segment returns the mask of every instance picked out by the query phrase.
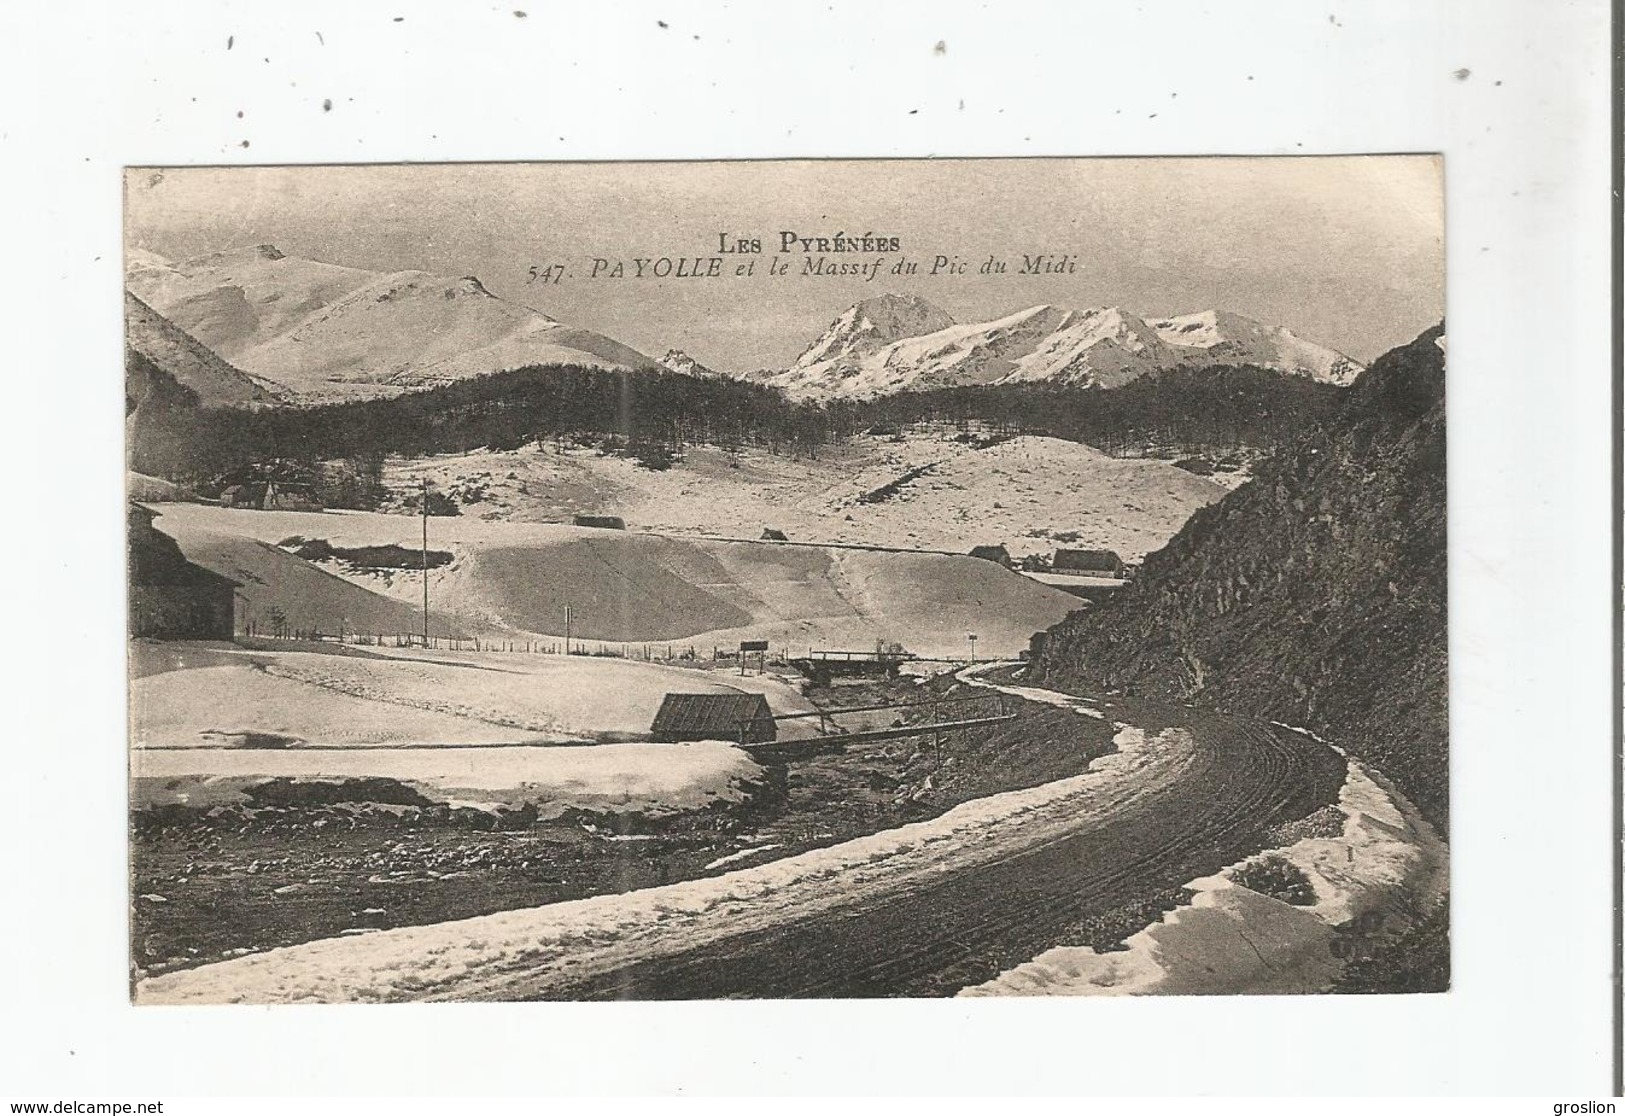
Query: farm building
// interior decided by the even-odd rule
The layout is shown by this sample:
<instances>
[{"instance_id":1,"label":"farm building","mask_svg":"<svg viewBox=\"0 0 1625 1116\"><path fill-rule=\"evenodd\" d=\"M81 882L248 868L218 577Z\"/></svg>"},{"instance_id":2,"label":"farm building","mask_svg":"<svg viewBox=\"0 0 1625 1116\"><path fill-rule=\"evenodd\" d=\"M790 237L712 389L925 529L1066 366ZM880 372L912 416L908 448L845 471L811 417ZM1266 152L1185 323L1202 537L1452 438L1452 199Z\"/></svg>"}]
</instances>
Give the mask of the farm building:
<instances>
[{"instance_id":1,"label":"farm building","mask_svg":"<svg viewBox=\"0 0 1625 1116\"><path fill-rule=\"evenodd\" d=\"M579 527L621 530L626 530L626 525L624 519L618 516L594 515L578 515L573 516L573 525Z\"/></svg>"},{"instance_id":2,"label":"farm building","mask_svg":"<svg viewBox=\"0 0 1625 1116\"><path fill-rule=\"evenodd\" d=\"M784 542L788 541L787 535L781 530L767 526L763 531L760 537L761 541Z\"/></svg>"},{"instance_id":3,"label":"farm building","mask_svg":"<svg viewBox=\"0 0 1625 1116\"><path fill-rule=\"evenodd\" d=\"M668 743L707 740L738 741L742 743L764 743L776 740L776 728L766 697L760 694L731 693L712 694L667 693L650 729L655 741Z\"/></svg>"},{"instance_id":4,"label":"farm building","mask_svg":"<svg viewBox=\"0 0 1625 1116\"><path fill-rule=\"evenodd\" d=\"M1124 573L1124 563L1115 551L1102 549L1058 549L1055 553L1051 567L1054 573L1070 573L1098 577L1121 578Z\"/></svg>"},{"instance_id":5,"label":"farm building","mask_svg":"<svg viewBox=\"0 0 1625 1116\"><path fill-rule=\"evenodd\" d=\"M995 562L1006 567L1011 566L1012 560L1007 548L1002 545L979 545L973 547L970 552L970 556Z\"/></svg>"},{"instance_id":6,"label":"farm building","mask_svg":"<svg viewBox=\"0 0 1625 1116\"><path fill-rule=\"evenodd\" d=\"M265 510L307 511L322 510L322 504L316 497L312 484L300 482L268 482L261 506Z\"/></svg>"},{"instance_id":7,"label":"farm building","mask_svg":"<svg viewBox=\"0 0 1625 1116\"><path fill-rule=\"evenodd\" d=\"M224 506L265 510L286 510L299 511L322 510L322 503L316 498L312 485L302 482L249 481L225 486L221 491L220 501Z\"/></svg>"},{"instance_id":8,"label":"farm building","mask_svg":"<svg viewBox=\"0 0 1625 1116\"><path fill-rule=\"evenodd\" d=\"M166 639L232 640L235 627L235 593L239 583L188 561L173 538L156 529L152 522L159 514L141 505L131 504L128 515L130 632L132 636Z\"/></svg>"}]
</instances>

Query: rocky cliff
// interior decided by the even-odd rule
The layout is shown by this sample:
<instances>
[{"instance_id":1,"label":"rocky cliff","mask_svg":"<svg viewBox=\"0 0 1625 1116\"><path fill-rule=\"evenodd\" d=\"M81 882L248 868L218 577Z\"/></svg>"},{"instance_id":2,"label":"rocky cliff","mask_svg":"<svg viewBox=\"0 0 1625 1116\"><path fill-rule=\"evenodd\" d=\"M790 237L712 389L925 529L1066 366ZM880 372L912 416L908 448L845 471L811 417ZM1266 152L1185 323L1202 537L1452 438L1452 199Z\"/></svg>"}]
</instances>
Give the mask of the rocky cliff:
<instances>
[{"instance_id":1,"label":"rocky cliff","mask_svg":"<svg viewBox=\"0 0 1625 1116\"><path fill-rule=\"evenodd\" d=\"M1108 604L1073 616L1044 635L1035 652L1035 672L1054 683L1087 678L1124 689L1259 715L1311 728L1392 776L1431 818L1442 823L1448 811L1444 355L1442 324L1380 358L1357 379L1341 412L1262 465L1254 479L1218 503L1199 510L1165 548L1148 556L1138 579Z\"/></svg>"}]
</instances>

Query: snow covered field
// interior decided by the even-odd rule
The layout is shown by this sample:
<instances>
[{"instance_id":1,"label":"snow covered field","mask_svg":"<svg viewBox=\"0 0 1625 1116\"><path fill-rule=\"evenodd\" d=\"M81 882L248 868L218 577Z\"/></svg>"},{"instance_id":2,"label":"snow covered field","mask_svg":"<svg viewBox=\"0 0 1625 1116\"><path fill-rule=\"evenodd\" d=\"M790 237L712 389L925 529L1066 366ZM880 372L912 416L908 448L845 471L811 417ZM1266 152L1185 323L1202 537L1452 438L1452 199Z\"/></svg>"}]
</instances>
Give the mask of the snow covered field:
<instances>
[{"instance_id":1,"label":"snow covered field","mask_svg":"<svg viewBox=\"0 0 1625 1116\"><path fill-rule=\"evenodd\" d=\"M484 451L390 463L385 483L405 494L424 478L443 488L475 484L484 489L484 499L465 508L464 516L521 521L564 521L580 510L620 515L636 530L758 539L765 527L780 529L793 541L878 545L966 553L975 545L1002 544L1017 555L1052 551L1057 545L1111 548L1130 561L1162 546L1196 509L1224 496L1222 486L1160 460L1114 458L1082 443L1028 435L984 447L956 440L957 430L918 427L896 436L862 436L820 449L817 459L793 459L749 447L732 456L710 446L691 446L671 469L657 472L591 449L531 444L514 451ZM860 499L908 472L931 466L885 501Z\"/></svg>"},{"instance_id":2,"label":"snow covered field","mask_svg":"<svg viewBox=\"0 0 1625 1116\"><path fill-rule=\"evenodd\" d=\"M743 750L719 741L687 744L616 744L592 746L322 749L216 749L138 750L131 758L135 805L185 804L199 807L240 800L243 784L269 778L291 778L306 782L366 778L394 779L413 788L430 801L473 806L533 804L555 812L569 807L661 813L702 808L717 802L742 800L762 770Z\"/></svg>"},{"instance_id":3,"label":"snow covered field","mask_svg":"<svg viewBox=\"0 0 1625 1116\"><path fill-rule=\"evenodd\" d=\"M430 546L453 553L453 562L430 572L431 615L441 630L562 637L566 605L573 609L574 635L596 648L704 653L746 639L768 639L776 645L872 649L877 640L897 641L918 655L952 657L967 653L966 632L977 631L983 653L1009 657L1026 648L1032 634L1057 622L1080 604L1077 598L966 554L896 552L730 541L533 523L489 522L464 516L430 520ZM175 537L188 557L242 583L243 607L263 625L272 608L303 609L299 622L332 633L345 621L352 632L392 633L414 629L422 588L421 573L357 571L333 561L317 566L273 545L293 537L324 539L336 546L417 545L421 523L412 517L356 512L264 512L189 504L163 504L156 526Z\"/></svg>"},{"instance_id":4,"label":"snow covered field","mask_svg":"<svg viewBox=\"0 0 1625 1116\"><path fill-rule=\"evenodd\" d=\"M421 745L456 746L579 741L646 734L666 692L713 693L765 693L774 712L803 712L812 708L796 689L769 675L740 676L609 658L361 648L310 650L256 649L142 642L136 645L131 693L132 741L136 748L217 748L258 742L311 748Z\"/></svg>"}]
</instances>

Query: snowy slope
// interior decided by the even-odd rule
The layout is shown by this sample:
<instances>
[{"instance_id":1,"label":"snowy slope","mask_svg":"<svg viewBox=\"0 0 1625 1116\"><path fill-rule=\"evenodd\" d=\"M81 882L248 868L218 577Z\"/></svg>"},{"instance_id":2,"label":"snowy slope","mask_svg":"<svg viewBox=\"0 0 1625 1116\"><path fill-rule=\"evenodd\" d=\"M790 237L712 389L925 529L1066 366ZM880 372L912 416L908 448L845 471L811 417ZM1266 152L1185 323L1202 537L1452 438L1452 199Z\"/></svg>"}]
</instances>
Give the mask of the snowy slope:
<instances>
[{"instance_id":1,"label":"snowy slope","mask_svg":"<svg viewBox=\"0 0 1625 1116\"><path fill-rule=\"evenodd\" d=\"M519 987L537 994L639 960L671 956L736 935L765 931L840 908L857 912L948 871L982 865L1070 835L1106 825L1139 796L1175 785L1192 759L1192 738L1176 729L1150 734L1123 724L1114 739L1115 751L1090 763L1087 773L968 801L930 819L712 877L430 925L398 928L364 936L323 939L142 979L133 994L138 1004L175 1003L370 1002L512 998Z\"/></svg>"},{"instance_id":2,"label":"snowy slope","mask_svg":"<svg viewBox=\"0 0 1625 1116\"><path fill-rule=\"evenodd\" d=\"M1111 389L1160 369L1248 363L1337 384L1350 383L1361 367L1334 350L1300 339L1284 329L1266 327L1242 316L1217 311L1149 322L1119 307L1076 309L1050 305L1034 306L992 321L958 324L924 300L887 295L851 306L788 370L755 374L753 378L783 389L794 398L813 401L871 398L895 392L957 386L1015 383L1045 383Z\"/></svg>"},{"instance_id":3,"label":"snowy slope","mask_svg":"<svg viewBox=\"0 0 1625 1116\"><path fill-rule=\"evenodd\" d=\"M1364 368L1336 350L1298 337L1285 328L1267 326L1241 315L1219 310L1209 310L1177 317L1152 321L1148 323L1165 342L1205 353L1216 364L1250 364L1348 387Z\"/></svg>"},{"instance_id":4,"label":"snowy slope","mask_svg":"<svg viewBox=\"0 0 1625 1116\"><path fill-rule=\"evenodd\" d=\"M236 368L127 290L125 296L125 340L128 348L140 354L182 386L193 391L204 406L264 404L274 402L276 397L270 386Z\"/></svg>"},{"instance_id":5,"label":"snowy slope","mask_svg":"<svg viewBox=\"0 0 1625 1116\"><path fill-rule=\"evenodd\" d=\"M673 348L668 350L658 363L661 368L673 373L698 377L715 377L719 374L699 362L682 350Z\"/></svg>"},{"instance_id":6,"label":"snowy slope","mask_svg":"<svg viewBox=\"0 0 1625 1116\"><path fill-rule=\"evenodd\" d=\"M290 257L267 244L175 263L139 249L127 257L127 283L135 294L237 367L274 383L301 401L383 395L530 364L566 362L613 368L653 366L652 360L608 337L562 324L529 307L493 296L475 277L448 278L417 271L382 273Z\"/></svg>"},{"instance_id":7,"label":"snowy slope","mask_svg":"<svg viewBox=\"0 0 1625 1116\"><path fill-rule=\"evenodd\" d=\"M891 342L937 331L954 325L953 317L919 297L885 294L875 298L862 300L847 309L797 360L795 367L802 368L854 358L882 349Z\"/></svg>"}]
</instances>

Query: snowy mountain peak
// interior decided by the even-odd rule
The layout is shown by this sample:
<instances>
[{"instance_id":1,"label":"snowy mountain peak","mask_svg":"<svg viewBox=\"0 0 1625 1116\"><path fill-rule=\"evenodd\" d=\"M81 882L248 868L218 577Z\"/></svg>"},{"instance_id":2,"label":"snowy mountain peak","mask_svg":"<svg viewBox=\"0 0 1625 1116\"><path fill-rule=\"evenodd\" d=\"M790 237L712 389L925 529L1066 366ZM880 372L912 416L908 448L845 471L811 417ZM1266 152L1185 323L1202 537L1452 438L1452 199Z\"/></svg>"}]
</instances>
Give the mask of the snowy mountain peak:
<instances>
[{"instance_id":1,"label":"snowy mountain peak","mask_svg":"<svg viewBox=\"0 0 1625 1116\"><path fill-rule=\"evenodd\" d=\"M185 260L183 267L222 266L238 263L261 262L273 262L287 258L285 254L269 242L219 252L206 254Z\"/></svg>"},{"instance_id":2,"label":"snowy mountain peak","mask_svg":"<svg viewBox=\"0 0 1625 1116\"><path fill-rule=\"evenodd\" d=\"M953 325L953 318L944 311L920 297L887 293L855 303L840 315L801 355L792 367L804 368L864 352L872 352L893 341L941 329Z\"/></svg>"},{"instance_id":3,"label":"snowy mountain peak","mask_svg":"<svg viewBox=\"0 0 1625 1116\"><path fill-rule=\"evenodd\" d=\"M719 374L700 363L680 349L673 348L668 350L658 363L660 367L672 373L702 377L711 377Z\"/></svg>"},{"instance_id":4,"label":"snowy mountain peak","mask_svg":"<svg viewBox=\"0 0 1625 1116\"><path fill-rule=\"evenodd\" d=\"M1230 312L1217 310L1149 321L1120 306L1073 308L1049 304L1033 305L990 321L960 324L921 299L887 295L852 305L789 369L752 376L801 399L869 398L899 391L1003 383L1042 383L1111 389L1158 370L1233 364L1250 364L1340 385L1350 384L1362 368L1339 352Z\"/></svg>"},{"instance_id":5,"label":"snowy mountain peak","mask_svg":"<svg viewBox=\"0 0 1625 1116\"><path fill-rule=\"evenodd\" d=\"M476 276L468 275L459 278L447 291L459 294L482 296L486 298L496 298L491 293Z\"/></svg>"},{"instance_id":6,"label":"snowy mountain peak","mask_svg":"<svg viewBox=\"0 0 1625 1116\"><path fill-rule=\"evenodd\" d=\"M1283 327L1269 327L1243 315L1221 310L1207 310L1147 323L1169 344L1205 352L1214 364L1250 364L1343 386L1350 385L1364 368L1337 350L1302 339Z\"/></svg>"},{"instance_id":7,"label":"snowy mountain peak","mask_svg":"<svg viewBox=\"0 0 1625 1116\"><path fill-rule=\"evenodd\" d=\"M379 272L286 255L272 245L260 244L172 264L149 252L133 251L126 258L128 290L191 337L287 401L303 403L386 396L494 372L544 364L568 364L606 368L642 368L655 362L609 337L560 323L531 307L495 295L474 275L453 277L414 270Z\"/></svg>"}]
</instances>

